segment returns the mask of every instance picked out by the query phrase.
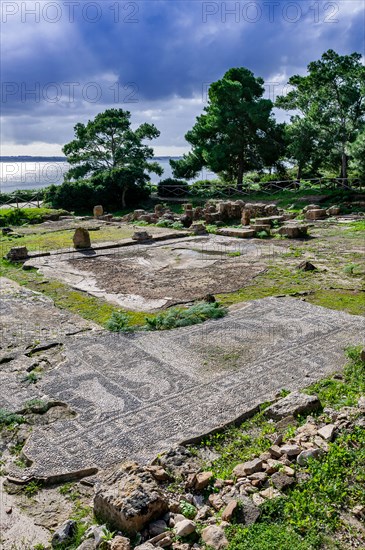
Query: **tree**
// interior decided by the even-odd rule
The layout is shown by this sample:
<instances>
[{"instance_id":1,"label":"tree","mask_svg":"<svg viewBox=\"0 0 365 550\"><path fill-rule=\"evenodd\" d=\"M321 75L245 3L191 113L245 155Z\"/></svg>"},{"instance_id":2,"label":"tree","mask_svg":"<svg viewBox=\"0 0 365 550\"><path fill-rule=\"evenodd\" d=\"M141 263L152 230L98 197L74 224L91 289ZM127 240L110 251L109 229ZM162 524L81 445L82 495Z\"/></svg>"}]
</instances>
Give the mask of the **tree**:
<instances>
[{"instance_id":1,"label":"tree","mask_svg":"<svg viewBox=\"0 0 365 550\"><path fill-rule=\"evenodd\" d=\"M358 135L356 141L351 144L350 151L351 156L350 165L354 170L356 174L365 180L365 127Z\"/></svg>"},{"instance_id":2,"label":"tree","mask_svg":"<svg viewBox=\"0 0 365 550\"><path fill-rule=\"evenodd\" d=\"M204 113L198 117L193 128L186 134L185 139L192 145L192 150L179 161L170 161L175 177L191 178L204 166L230 180L236 179L238 189L242 188L243 176L244 172L256 168L260 168L265 162L264 154L265 146L269 142L276 143L272 136L276 131L276 124L271 114L273 105L270 100L262 98L264 92L263 79L255 77L253 73L245 68L233 68L225 73L224 77L210 86L208 104L204 109ZM270 163L276 162L280 154L279 145L274 154L270 151Z\"/></svg>"},{"instance_id":3,"label":"tree","mask_svg":"<svg viewBox=\"0 0 365 550\"><path fill-rule=\"evenodd\" d=\"M114 194L115 204L119 203L123 209L126 205L126 192L134 185L143 188L148 180L148 172L153 172L161 175L163 171L160 165L155 162L149 162L153 157L153 149L144 144L143 140L151 140L158 137L160 133L154 125L145 123L133 131L130 126L130 113L121 109L110 109L97 115L94 120L89 121L86 125L79 123L74 127L75 133L75 139L64 146L63 151L67 158L67 162L73 167L65 175L65 180L81 180L88 177L97 185L101 186Z\"/></svg>"},{"instance_id":4,"label":"tree","mask_svg":"<svg viewBox=\"0 0 365 550\"><path fill-rule=\"evenodd\" d=\"M347 178L347 167L350 144L354 142L365 121L365 68L361 62L361 54L357 53L341 56L332 50L329 50L323 54L321 59L308 65L308 76L293 75L289 80L289 84L293 89L285 96L280 96L276 102L276 106L289 110L299 111L301 118L305 120L307 127L315 131L319 145L323 145L326 151L322 155L324 164L330 159L332 163L338 163L340 167L340 177ZM292 122L297 122L297 118L292 118ZM328 148L332 150L328 156Z\"/></svg>"},{"instance_id":5,"label":"tree","mask_svg":"<svg viewBox=\"0 0 365 550\"><path fill-rule=\"evenodd\" d=\"M291 118L291 123L286 125L285 131L286 143L286 155L289 160L295 162L297 166L297 176L298 182L303 176L303 171L307 170L313 175L317 174L321 161L321 156L323 152L320 142L320 138L318 130L309 120L295 116Z\"/></svg>"}]
</instances>

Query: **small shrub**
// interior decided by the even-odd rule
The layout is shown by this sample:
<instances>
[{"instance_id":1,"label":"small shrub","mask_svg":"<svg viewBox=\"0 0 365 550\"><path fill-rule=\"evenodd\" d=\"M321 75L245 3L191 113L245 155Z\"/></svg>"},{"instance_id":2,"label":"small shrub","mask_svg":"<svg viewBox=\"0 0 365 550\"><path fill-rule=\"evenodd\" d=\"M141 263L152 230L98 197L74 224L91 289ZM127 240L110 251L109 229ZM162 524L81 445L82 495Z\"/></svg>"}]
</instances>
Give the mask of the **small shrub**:
<instances>
[{"instance_id":1,"label":"small shrub","mask_svg":"<svg viewBox=\"0 0 365 550\"><path fill-rule=\"evenodd\" d=\"M362 271L360 264L352 263L347 265L343 268L343 272L346 274L353 276L360 275Z\"/></svg>"},{"instance_id":2,"label":"small shrub","mask_svg":"<svg viewBox=\"0 0 365 550\"><path fill-rule=\"evenodd\" d=\"M121 312L113 312L110 318L105 325L106 329L115 332L129 332L133 330L129 323L129 318L125 313Z\"/></svg>"},{"instance_id":3,"label":"small shrub","mask_svg":"<svg viewBox=\"0 0 365 550\"><path fill-rule=\"evenodd\" d=\"M152 318L146 318L146 328L149 330L165 330L197 324L201 323L209 319L217 319L226 315L227 309L221 306L217 302L213 303L200 302L186 309L178 308L179 307L172 308Z\"/></svg>"},{"instance_id":4,"label":"small shrub","mask_svg":"<svg viewBox=\"0 0 365 550\"><path fill-rule=\"evenodd\" d=\"M25 422L24 416L10 412L5 409L1 408L0 411L0 429L1 429L6 426L9 426L17 424L21 424Z\"/></svg>"},{"instance_id":5,"label":"small shrub","mask_svg":"<svg viewBox=\"0 0 365 550\"><path fill-rule=\"evenodd\" d=\"M24 382L29 385L31 384L35 384L38 382L39 378L39 376L34 372L30 372L30 373L26 375L23 379L23 383Z\"/></svg>"},{"instance_id":6,"label":"small shrub","mask_svg":"<svg viewBox=\"0 0 365 550\"><path fill-rule=\"evenodd\" d=\"M197 510L195 506L188 502L184 500L183 499L180 503L180 510L182 514L183 515L187 518L189 519L193 519L196 515L197 514Z\"/></svg>"},{"instance_id":7,"label":"small shrub","mask_svg":"<svg viewBox=\"0 0 365 550\"><path fill-rule=\"evenodd\" d=\"M216 225L212 224L207 224L205 227L205 228L208 232L208 233L212 234L216 234L218 229Z\"/></svg>"},{"instance_id":8,"label":"small shrub","mask_svg":"<svg viewBox=\"0 0 365 550\"><path fill-rule=\"evenodd\" d=\"M29 497L31 497L38 493L41 488L41 485L35 481L30 481L24 488L24 494Z\"/></svg>"}]
</instances>

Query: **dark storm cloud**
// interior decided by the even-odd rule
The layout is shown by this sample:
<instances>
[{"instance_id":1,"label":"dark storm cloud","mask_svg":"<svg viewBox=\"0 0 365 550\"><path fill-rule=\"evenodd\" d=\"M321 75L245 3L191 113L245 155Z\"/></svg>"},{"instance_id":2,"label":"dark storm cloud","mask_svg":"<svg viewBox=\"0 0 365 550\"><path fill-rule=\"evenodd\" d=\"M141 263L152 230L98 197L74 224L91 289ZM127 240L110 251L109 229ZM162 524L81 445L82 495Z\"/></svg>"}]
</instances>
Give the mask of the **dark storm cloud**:
<instances>
[{"instance_id":1,"label":"dark storm cloud","mask_svg":"<svg viewBox=\"0 0 365 550\"><path fill-rule=\"evenodd\" d=\"M37 2L15 2L3 0L1 4L2 15L2 115L11 118L12 128L5 131L5 139L19 141L20 116L24 116L23 141L53 140L64 133L68 122L87 117L107 105L118 104L136 113L146 113L145 119L156 117L151 111L163 111L168 102L168 112L173 114L173 101L178 107L183 99L201 97L203 90L232 66L246 66L267 81L283 85L290 74L304 72L309 61L319 58L325 50L332 48L341 53L364 50L364 0L343 0L332 2L269 0L233 2L170 1L121 2L110 0L67 2L62 0ZM197 115L203 106L196 103L184 104L190 122L192 111ZM40 116L43 123L36 124Z\"/></svg>"}]
</instances>

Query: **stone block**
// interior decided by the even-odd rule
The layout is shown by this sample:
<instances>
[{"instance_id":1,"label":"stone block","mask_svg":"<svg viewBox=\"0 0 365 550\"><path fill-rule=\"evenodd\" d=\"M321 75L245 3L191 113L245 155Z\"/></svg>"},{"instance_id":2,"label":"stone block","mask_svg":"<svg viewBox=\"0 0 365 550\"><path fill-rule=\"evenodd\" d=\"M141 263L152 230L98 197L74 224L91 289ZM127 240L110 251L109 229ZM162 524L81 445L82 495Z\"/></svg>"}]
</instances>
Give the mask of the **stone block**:
<instances>
[{"instance_id":1,"label":"stone block","mask_svg":"<svg viewBox=\"0 0 365 550\"><path fill-rule=\"evenodd\" d=\"M325 209L309 209L305 214L305 216L306 220L310 220L312 221L325 219L327 217L327 213Z\"/></svg>"},{"instance_id":2,"label":"stone block","mask_svg":"<svg viewBox=\"0 0 365 550\"><path fill-rule=\"evenodd\" d=\"M96 205L98 206L94 206L93 210L93 214L94 218L98 218L104 214L103 206L101 205Z\"/></svg>"},{"instance_id":3,"label":"stone block","mask_svg":"<svg viewBox=\"0 0 365 550\"><path fill-rule=\"evenodd\" d=\"M308 226L302 225L287 225L279 228L276 232L278 234L282 236L284 236L288 238L305 238L308 234Z\"/></svg>"},{"instance_id":4,"label":"stone block","mask_svg":"<svg viewBox=\"0 0 365 550\"><path fill-rule=\"evenodd\" d=\"M219 235L231 237L242 238L251 238L255 237L255 231L250 229L228 228L221 228L217 230L217 234Z\"/></svg>"},{"instance_id":5,"label":"stone block","mask_svg":"<svg viewBox=\"0 0 365 550\"><path fill-rule=\"evenodd\" d=\"M74 248L77 249L91 248L91 243L89 231L84 228L80 227L76 229L76 230L73 237Z\"/></svg>"},{"instance_id":6,"label":"stone block","mask_svg":"<svg viewBox=\"0 0 365 550\"><path fill-rule=\"evenodd\" d=\"M160 489L152 474L134 463L130 463L106 473L103 477L94 497L94 511L97 516L115 528L127 533L137 533L147 524L167 512L168 508L168 499Z\"/></svg>"},{"instance_id":7,"label":"stone block","mask_svg":"<svg viewBox=\"0 0 365 550\"><path fill-rule=\"evenodd\" d=\"M6 256L7 259L11 261L20 261L24 260L28 258L28 251L26 247L14 247L9 250L9 251Z\"/></svg>"},{"instance_id":8,"label":"stone block","mask_svg":"<svg viewBox=\"0 0 365 550\"><path fill-rule=\"evenodd\" d=\"M321 407L321 403L316 395L309 395L296 392L289 393L289 395L270 406L265 411L265 415L275 420L279 420L291 415L308 414L313 411L317 410Z\"/></svg>"}]
</instances>

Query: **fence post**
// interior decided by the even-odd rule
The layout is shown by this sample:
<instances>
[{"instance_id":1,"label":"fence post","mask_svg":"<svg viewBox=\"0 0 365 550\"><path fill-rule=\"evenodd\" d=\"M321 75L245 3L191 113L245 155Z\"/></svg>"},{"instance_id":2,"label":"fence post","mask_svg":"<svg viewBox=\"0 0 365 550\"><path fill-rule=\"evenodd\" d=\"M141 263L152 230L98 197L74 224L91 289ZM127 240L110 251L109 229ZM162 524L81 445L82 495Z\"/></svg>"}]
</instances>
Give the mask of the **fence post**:
<instances>
[{"instance_id":1,"label":"fence post","mask_svg":"<svg viewBox=\"0 0 365 550\"><path fill-rule=\"evenodd\" d=\"M16 194L16 208L19 209L18 197Z\"/></svg>"},{"instance_id":2,"label":"fence post","mask_svg":"<svg viewBox=\"0 0 365 550\"><path fill-rule=\"evenodd\" d=\"M37 203L37 207L40 208L39 201L39 195L37 191L36 197Z\"/></svg>"}]
</instances>

